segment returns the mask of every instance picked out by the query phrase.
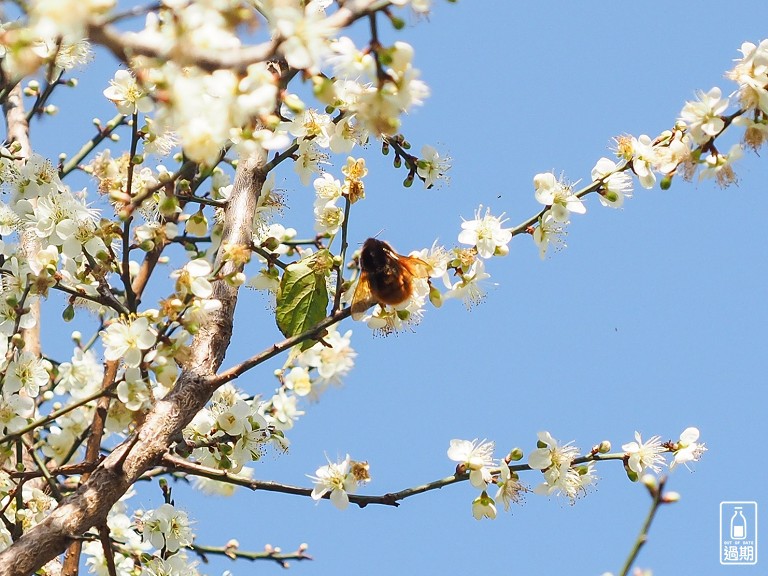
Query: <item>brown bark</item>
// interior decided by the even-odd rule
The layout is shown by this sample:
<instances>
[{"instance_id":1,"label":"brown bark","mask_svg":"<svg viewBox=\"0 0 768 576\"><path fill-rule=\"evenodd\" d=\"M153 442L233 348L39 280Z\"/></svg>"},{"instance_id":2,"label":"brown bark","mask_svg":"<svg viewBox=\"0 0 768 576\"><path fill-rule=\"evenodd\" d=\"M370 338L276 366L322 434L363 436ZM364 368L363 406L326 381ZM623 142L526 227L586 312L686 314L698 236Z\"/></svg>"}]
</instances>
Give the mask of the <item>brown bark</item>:
<instances>
[{"instance_id":1,"label":"brown bark","mask_svg":"<svg viewBox=\"0 0 768 576\"><path fill-rule=\"evenodd\" d=\"M7 127L7 139L9 143L14 142L21 147L16 154L19 158L29 158L31 151L29 128L23 101L21 84L19 83L11 91L4 105L4 111ZM35 326L31 328L22 330L22 335L24 342L24 349L39 357L41 352L40 341L40 300L36 298L29 304L30 312L36 320ZM40 240L33 232L23 232L21 236L21 250L23 254L28 255L34 254L40 250Z\"/></svg>"}]
</instances>

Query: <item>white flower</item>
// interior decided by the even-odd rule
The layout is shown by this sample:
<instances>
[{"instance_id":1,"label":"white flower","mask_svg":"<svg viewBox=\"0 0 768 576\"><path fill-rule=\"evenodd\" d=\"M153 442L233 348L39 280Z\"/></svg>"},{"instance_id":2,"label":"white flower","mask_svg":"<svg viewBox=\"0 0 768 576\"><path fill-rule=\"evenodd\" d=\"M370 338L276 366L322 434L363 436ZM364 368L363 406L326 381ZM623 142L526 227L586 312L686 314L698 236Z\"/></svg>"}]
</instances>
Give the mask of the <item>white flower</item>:
<instances>
[{"instance_id":1,"label":"white flower","mask_svg":"<svg viewBox=\"0 0 768 576\"><path fill-rule=\"evenodd\" d=\"M315 174L320 171L320 164L328 164L328 156L318 150L317 146L310 140L305 139L300 142L296 153L297 158L294 164L294 169L299 176L303 185L308 185L311 177Z\"/></svg>"},{"instance_id":2,"label":"white flower","mask_svg":"<svg viewBox=\"0 0 768 576\"><path fill-rule=\"evenodd\" d=\"M681 112L680 119L688 125L690 135L696 143L703 144L719 134L726 127L722 116L728 108L729 102L728 98L722 98L721 90L717 87L713 87L709 92L697 91L698 101L686 103Z\"/></svg>"},{"instance_id":3,"label":"white flower","mask_svg":"<svg viewBox=\"0 0 768 576\"><path fill-rule=\"evenodd\" d=\"M170 553L176 552L182 547L188 546L192 543L194 536L190 528L189 521L186 513L176 509L173 505L166 503L156 509L146 512L143 518L143 533L144 539L150 542L157 549L165 549Z\"/></svg>"},{"instance_id":4,"label":"white flower","mask_svg":"<svg viewBox=\"0 0 768 576\"><path fill-rule=\"evenodd\" d=\"M13 542L12 536L8 530L4 525L0 525L0 551L2 551L9 547Z\"/></svg>"},{"instance_id":5,"label":"white flower","mask_svg":"<svg viewBox=\"0 0 768 576\"><path fill-rule=\"evenodd\" d=\"M290 122L282 125L281 127L294 137L301 139L311 139L319 148L328 148L330 144L330 135L334 127L333 123L329 115L320 113L312 108L299 114Z\"/></svg>"},{"instance_id":6,"label":"white flower","mask_svg":"<svg viewBox=\"0 0 768 576\"><path fill-rule=\"evenodd\" d=\"M472 441L456 439L452 439L447 453L448 457L452 460L464 465L470 472L470 483L475 487L479 489L485 489L492 480L492 476L490 471L496 464L493 458L494 442L479 441L476 439Z\"/></svg>"},{"instance_id":7,"label":"white flower","mask_svg":"<svg viewBox=\"0 0 768 576\"><path fill-rule=\"evenodd\" d=\"M30 352L21 352L18 359L13 360L8 364L5 381L3 385L3 392L8 393L23 391L25 395L34 398L38 396L40 388L49 382L49 376L48 369L51 367L48 361L38 357Z\"/></svg>"},{"instance_id":8,"label":"white flower","mask_svg":"<svg viewBox=\"0 0 768 576\"><path fill-rule=\"evenodd\" d=\"M306 368L301 366L296 366L291 369L285 377L284 380L285 385L289 390L293 390L297 396L306 396L312 391L312 382L309 374Z\"/></svg>"},{"instance_id":9,"label":"white flower","mask_svg":"<svg viewBox=\"0 0 768 576\"><path fill-rule=\"evenodd\" d=\"M446 250L444 246L438 244L437 239L429 249L425 248L421 250L411 252L409 256L418 258L426 263L430 266L430 278L440 278L444 276L447 270L448 265L451 259L451 254Z\"/></svg>"},{"instance_id":10,"label":"white flower","mask_svg":"<svg viewBox=\"0 0 768 576\"><path fill-rule=\"evenodd\" d=\"M252 413L251 406L244 400L240 398L236 398L228 407L226 404L221 404L221 409L214 409L213 411L216 416L216 424L220 430L232 436L238 436L247 432L247 419Z\"/></svg>"},{"instance_id":11,"label":"white flower","mask_svg":"<svg viewBox=\"0 0 768 576\"><path fill-rule=\"evenodd\" d=\"M342 187L340 182L338 179L334 179L332 175L328 173L323 173L320 177L316 178L313 183L317 198L316 201L317 204L325 204L329 202L332 202L341 197L342 193Z\"/></svg>"},{"instance_id":12,"label":"white flower","mask_svg":"<svg viewBox=\"0 0 768 576\"><path fill-rule=\"evenodd\" d=\"M99 211L86 206L81 199L76 197L68 190L62 190L39 196L36 206L24 199L17 204L17 209L25 212L28 225L38 237L45 240L55 246L60 247L63 254L71 258L76 258L80 256L84 245L91 249L104 244L89 244L94 237ZM92 255L98 255L94 251Z\"/></svg>"},{"instance_id":13,"label":"white flower","mask_svg":"<svg viewBox=\"0 0 768 576\"><path fill-rule=\"evenodd\" d=\"M164 558L153 556L142 568L141 576L198 576L199 572L196 568L196 562L190 563L185 554L181 553Z\"/></svg>"},{"instance_id":14,"label":"white flower","mask_svg":"<svg viewBox=\"0 0 768 576\"><path fill-rule=\"evenodd\" d=\"M88 21L106 13L116 5L116 0L38 0L30 4L30 18L36 32L42 37L54 37L63 36L70 42L78 40L85 36Z\"/></svg>"},{"instance_id":15,"label":"white flower","mask_svg":"<svg viewBox=\"0 0 768 576\"><path fill-rule=\"evenodd\" d=\"M448 157L441 157L435 148L428 145L424 145L421 152L421 156L417 162L417 174L424 179L426 188L431 188L438 180L447 180L446 173L450 168L450 163L451 159Z\"/></svg>"},{"instance_id":16,"label":"white flower","mask_svg":"<svg viewBox=\"0 0 768 576\"><path fill-rule=\"evenodd\" d=\"M495 480L498 487L495 500L501 499L504 505L505 511L508 511L511 503L518 503L522 501L522 494L527 490L520 482L516 474L514 476L505 462L502 462L499 477Z\"/></svg>"},{"instance_id":17,"label":"white flower","mask_svg":"<svg viewBox=\"0 0 768 576\"><path fill-rule=\"evenodd\" d=\"M151 390L141 375L140 371L135 368L128 368L124 378L117 386L116 391L118 398L125 406L128 410L135 411L140 410L150 403L152 396Z\"/></svg>"},{"instance_id":18,"label":"white flower","mask_svg":"<svg viewBox=\"0 0 768 576\"><path fill-rule=\"evenodd\" d=\"M283 39L279 47L290 67L298 69L311 69L316 67L329 51L327 39L334 30L326 24L324 11L317 9L317 3L309 3L303 10L285 3L273 9L269 15L269 19Z\"/></svg>"},{"instance_id":19,"label":"white flower","mask_svg":"<svg viewBox=\"0 0 768 576\"><path fill-rule=\"evenodd\" d=\"M63 430L57 426L53 425L50 429L49 433L46 437L41 449L44 454L49 458L53 458L60 466L66 462L66 458L71 452L76 440L75 436L68 430Z\"/></svg>"},{"instance_id":20,"label":"white flower","mask_svg":"<svg viewBox=\"0 0 768 576\"><path fill-rule=\"evenodd\" d=\"M275 83L275 77L265 62L260 62L249 65L246 71L247 75L239 81L238 86L239 94L236 99L235 113L237 114L236 119L238 124L245 124L251 117L265 115L274 111L278 89Z\"/></svg>"},{"instance_id":21,"label":"white flower","mask_svg":"<svg viewBox=\"0 0 768 576\"><path fill-rule=\"evenodd\" d=\"M105 349L104 356L108 361L122 360L129 367L138 367L142 360L143 352L154 346L156 339L156 332L149 324L149 319L143 316L132 321L128 320L112 322L105 331L100 332Z\"/></svg>"},{"instance_id":22,"label":"white flower","mask_svg":"<svg viewBox=\"0 0 768 576\"><path fill-rule=\"evenodd\" d=\"M334 124L329 146L332 152L339 154L344 153L348 153L354 148L355 144L364 145L368 140L368 132L360 122L353 115L347 115Z\"/></svg>"},{"instance_id":23,"label":"white flower","mask_svg":"<svg viewBox=\"0 0 768 576\"><path fill-rule=\"evenodd\" d=\"M578 454L578 449L570 443L561 446L556 439L554 439L548 431L538 432L538 448L529 455L528 463L531 468L536 469L543 470L553 465L559 465L563 463L570 463Z\"/></svg>"},{"instance_id":24,"label":"white flower","mask_svg":"<svg viewBox=\"0 0 768 576\"><path fill-rule=\"evenodd\" d=\"M305 414L305 412L297 409L297 395L292 395L288 396L282 388L272 398L270 402L273 408L272 417L276 422L276 425L282 430L288 430L293 427L294 421L299 417Z\"/></svg>"},{"instance_id":25,"label":"white flower","mask_svg":"<svg viewBox=\"0 0 768 576\"><path fill-rule=\"evenodd\" d=\"M484 260L476 259L472 264L467 272L462 272L458 280L451 284L447 275L443 276L449 289L441 298L446 299L456 298L463 300L467 309L471 309L475 305L479 304L485 297L485 291L481 283L491 277L485 270Z\"/></svg>"},{"instance_id":26,"label":"white flower","mask_svg":"<svg viewBox=\"0 0 768 576\"><path fill-rule=\"evenodd\" d=\"M505 253L508 244L512 237L510 230L502 228L502 224L508 220L503 218L504 214L499 217L491 216L490 207L486 209L485 215L481 216L482 204L475 213L475 220L461 222L462 231L457 238L460 243L476 247L478 254L481 258L489 258L497 253Z\"/></svg>"},{"instance_id":27,"label":"white flower","mask_svg":"<svg viewBox=\"0 0 768 576\"><path fill-rule=\"evenodd\" d=\"M114 79L110 81L110 86L103 91L104 96L115 104L120 113L128 115L139 112L146 113L151 111L153 107L153 103L151 99L143 89L138 84L135 78L129 70L120 69L115 72Z\"/></svg>"},{"instance_id":28,"label":"white flower","mask_svg":"<svg viewBox=\"0 0 768 576\"><path fill-rule=\"evenodd\" d=\"M0 397L0 430L5 429L7 433L12 433L24 427L27 423L27 419L33 415L35 407L33 399L25 396L21 396L15 393L3 393Z\"/></svg>"},{"instance_id":29,"label":"white flower","mask_svg":"<svg viewBox=\"0 0 768 576\"><path fill-rule=\"evenodd\" d=\"M327 59L328 63L333 67L334 73L337 77L362 78L374 78L376 75L376 61L372 54L368 51L361 51L349 37L343 36L333 40L330 48L334 54Z\"/></svg>"},{"instance_id":30,"label":"white flower","mask_svg":"<svg viewBox=\"0 0 768 576\"><path fill-rule=\"evenodd\" d=\"M545 481L534 489L534 493L543 495L564 494L573 502L579 495L584 493L586 487L594 481L592 463L574 468L573 461L579 454L579 449L569 443L561 446L549 433L545 431L538 434L538 448L529 455L528 463L531 468L542 470Z\"/></svg>"},{"instance_id":31,"label":"white flower","mask_svg":"<svg viewBox=\"0 0 768 576\"><path fill-rule=\"evenodd\" d=\"M739 84L739 97L741 106L747 110L759 108L764 114L768 113L768 91L766 87L768 83L768 40L762 40L758 46L748 41L742 44L740 50L742 58L738 60L733 69L725 75Z\"/></svg>"},{"instance_id":32,"label":"white flower","mask_svg":"<svg viewBox=\"0 0 768 576\"><path fill-rule=\"evenodd\" d=\"M637 138L631 137L632 159L632 169L639 179L640 183L643 188L650 189L655 185L656 177L653 168L657 161L657 152L653 145L651 138L647 135L643 134Z\"/></svg>"},{"instance_id":33,"label":"white flower","mask_svg":"<svg viewBox=\"0 0 768 576\"><path fill-rule=\"evenodd\" d=\"M59 257L59 252L56 246L50 245L47 247L39 250L32 255L28 262L31 271L35 274L39 276L44 272L47 274L54 274L57 268Z\"/></svg>"},{"instance_id":34,"label":"white flower","mask_svg":"<svg viewBox=\"0 0 768 576\"><path fill-rule=\"evenodd\" d=\"M100 388L103 377L103 371L102 364L97 361L96 355L92 349L85 351L80 347L76 347L70 362L65 362L59 365L58 370L59 380L54 390L56 394L63 395L69 393L76 400L84 398L95 392Z\"/></svg>"},{"instance_id":35,"label":"white flower","mask_svg":"<svg viewBox=\"0 0 768 576\"><path fill-rule=\"evenodd\" d=\"M186 263L182 269L173 271L169 277L176 279L175 289L180 297L182 298L190 293L199 298L205 299L211 296L213 289L211 284L207 277L212 271L212 266L205 258L197 258Z\"/></svg>"},{"instance_id":36,"label":"white flower","mask_svg":"<svg viewBox=\"0 0 768 576\"><path fill-rule=\"evenodd\" d=\"M318 375L323 382L337 383L354 367L354 360L357 355L350 344L352 331L348 331L341 335L334 326L323 339L323 343L318 342L299 356L298 361L301 365L317 369ZM295 387L296 380L293 380L294 391L298 394Z\"/></svg>"},{"instance_id":37,"label":"white flower","mask_svg":"<svg viewBox=\"0 0 768 576\"><path fill-rule=\"evenodd\" d=\"M665 132L654 147L656 158L653 168L663 174L670 174L674 172L680 164L690 160L691 156L692 139L689 135L678 130Z\"/></svg>"},{"instance_id":38,"label":"white flower","mask_svg":"<svg viewBox=\"0 0 768 576\"><path fill-rule=\"evenodd\" d=\"M315 223L314 229L318 234L332 236L336 234L339 230L344 221L344 209L334 204L334 202L328 202L328 203L316 206L314 209Z\"/></svg>"},{"instance_id":39,"label":"white flower","mask_svg":"<svg viewBox=\"0 0 768 576\"><path fill-rule=\"evenodd\" d=\"M4 236L8 236L21 228L22 219L11 207L0 201L0 235ZM4 181L2 173L0 175L0 182Z\"/></svg>"},{"instance_id":40,"label":"white flower","mask_svg":"<svg viewBox=\"0 0 768 576\"><path fill-rule=\"evenodd\" d=\"M557 180L553 173L540 173L534 176L534 180L535 196L537 201L546 206L551 206L552 214L557 222L566 223L571 212L579 214L586 214L586 208L581 200L573 193L570 185L565 185L561 180Z\"/></svg>"},{"instance_id":41,"label":"white flower","mask_svg":"<svg viewBox=\"0 0 768 576\"><path fill-rule=\"evenodd\" d=\"M227 497L231 497L234 493L238 486L230 482L214 480L198 476L194 476L192 480L194 487L206 494ZM254 473L254 469L249 467L243 467L238 473L238 477L252 478Z\"/></svg>"},{"instance_id":42,"label":"white flower","mask_svg":"<svg viewBox=\"0 0 768 576\"><path fill-rule=\"evenodd\" d=\"M34 315L28 312L22 315L20 319L18 317L18 311L15 306L11 306L6 300L0 298L0 336L5 336L9 338L20 328L32 328L37 323ZM7 344L1 338L0 339L0 344ZM4 353L4 346L0 345L0 349ZM28 305L27 309L31 309Z\"/></svg>"},{"instance_id":43,"label":"white flower","mask_svg":"<svg viewBox=\"0 0 768 576\"><path fill-rule=\"evenodd\" d=\"M195 328L205 324L211 318L212 314L222 308L222 303L217 299L205 299L195 298L189 305L183 316L183 320L187 328L191 331Z\"/></svg>"},{"instance_id":44,"label":"white flower","mask_svg":"<svg viewBox=\"0 0 768 576\"><path fill-rule=\"evenodd\" d=\"M622 450L629 456L627 465L638 477L647 469L651 470L656 473L660 472L661 467L665 462L664 457L660 455L665 452L665 448L661 446L660 436L654 436L644 443L643 442L640 433L635 431L635 441L622 445Z\"/></svg>"},{"instance_id":45,"label":"white flower","mask_svg":"<svg viewBox=\"0 0 768 576\"><path fill-rule=\"evenodd\" d=\"M104 548L100 542L89 541L84 543L83 548L83 552L87 557L85 564L88 568L90 573L96 574L96 576L110 576L108 567L104 554ZM117 576L135 576L135 564L134 559L119 552L115 551L113 561Z\"/></svg>"},{"instance_id":46,"label":"white flower","mask_svg":"<svg viewBox=\"0 0 768 576\"><path fill-rule=\"evenodd\" d=\"M737 181L737 177L733 169L732 164L743 156L743 148L738 144L734 144L726 155L715 151L710 152L704 159L705 168L700 172L700 178L715 178L716 183L721 187L725 187Z\"/></svg>"},{"instance_id":47,"label":"white flower","mask_svg":"<svg viewBox=\"0 0 768 576\"><path fill-rule=\"evenodd\" d=\"M348 506L349 502L348 493L353 493L356 487L356 480L353 474L351 473L352 463L348 453L342 462L334 463L328 461L328 464L317 469L314 476L308 476L315 484L311 494L312 499L318 501L327 493L330 492L330 500L336 507L342 510Z\"/></svg>"},{"instance_id":48,"label":"white flower","mask_svg":"<svg viewBox=\"0 0 768 576\"><path fill-rule=\"evenodd\" d=\"M632 197L632 180L630 175L623 171L619 171L616 162L604 157L599 159L595 166L592 170L591 175L593 181L602 181L602 185L599 193L599 201L605 206L616 208L620 207L623 203L624 199Z\"/></svg>"},{"instance_id":49,"label":"white flower","mask_svg":"<svg viewBox=\"0 0 768 576\"><path fill-rule=\"evenodd\" d=\"M12 183L15 189L21 197L28 198L35 198L43 195L56 193L63 185L58 175L58 171L50 160L44 158L38 154L34 153L27 160Z\"/></svg>"},{"instance_id":50,"label":"white flower","mask_svg":"<svg viewBox=\"0 0 768 576\"><path fill-rule=\"evenodd\" d=\"M265 446L271 438L266 419L260 414L251 410L249 415L242 420L246 424L245 429L235 443L234 450L232 455L237 464L230 471L238 473L245 462L249 460L259 460L265 452Z\"/></svg>"},{"instance_id":51,"label":"white flower","mask_svg":"<svg viewBox=\"0 0 768 576\"><path fill-rule=\"evenodd\" d=\"M704 444L698 442L700 433L698 429L694 427L688 427L681 434L674 453L674 458L669 467L671 469L680 464L684 464L687 468L689 462L698 461L707 449Z\"/></svg>"},{"instance_id":52,"label":"white flower","mask_svg":"<svg viewBox=\"0 0 768 576\"><path fill-rule=\"evenodd\" d=\"M495 502L484 490L472 503L472 512L475 519L480 520L483 518L495 519L497 514Z\"/></svg>"},{"instance_id":53,"label":"white flower","mask_svg":"<svg viewBox=\"0 0 768 576\"><path fill-rule=\"evenodd\" d=\"M532 235L534 241L538 248L541 259L545 258L550 243L556 246L556 251L565 247L564 237L566 233L564 227L569 222L561 223L556 220L551 210L547 210L540 216L538 225L534 230Z\"/></svg>"}]
</instances>

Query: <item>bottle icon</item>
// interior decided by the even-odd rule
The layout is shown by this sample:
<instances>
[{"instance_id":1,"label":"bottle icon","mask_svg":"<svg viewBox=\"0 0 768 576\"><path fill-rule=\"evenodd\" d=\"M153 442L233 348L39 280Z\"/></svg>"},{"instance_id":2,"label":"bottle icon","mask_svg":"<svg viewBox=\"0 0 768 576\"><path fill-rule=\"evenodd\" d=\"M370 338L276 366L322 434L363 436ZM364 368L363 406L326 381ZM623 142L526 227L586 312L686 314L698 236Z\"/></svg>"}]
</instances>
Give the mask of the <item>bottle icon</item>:
<instances>
[{"instance_id":1,"label":"bottle icon","mask_svg":"<svg viewBox=\"0 0 768 576\"><path fill-rule=\"evenodd\" d=\"M747 535L747 528L746 519L742 512L742 507L738 506L734 508L734 514L731 519L730 524L730 535L732 540L739 540L746 539Z\"/></svg>"}]
</instances>

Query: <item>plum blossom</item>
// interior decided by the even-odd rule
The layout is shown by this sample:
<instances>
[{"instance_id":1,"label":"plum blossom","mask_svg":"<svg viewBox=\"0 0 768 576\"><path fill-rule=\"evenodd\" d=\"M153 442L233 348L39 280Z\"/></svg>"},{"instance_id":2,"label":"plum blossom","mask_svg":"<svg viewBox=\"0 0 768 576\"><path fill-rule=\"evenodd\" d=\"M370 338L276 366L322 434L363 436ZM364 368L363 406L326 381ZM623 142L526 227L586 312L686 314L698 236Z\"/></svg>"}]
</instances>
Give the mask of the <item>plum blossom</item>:
<instances>
[{"instance_id":1,"label":"plum blossom","mask_svg":"<svg viewBox=\"0 0 768 576\"><path fill-rule=\"evenodd\" d=\"M639 477L646 470L651 470L656 473L660 472L661 466L665 464L665 459L660 455L667 450L661 445L660 436L654 436L643 443L640 433L635 431L635 441L624 444L622 448L628 456L627 467Z\"/></svg>"},{"instance_id":2,"label":"plum blossom","mask_svg":"<svg viewBox=\"0 0 768 576\"><path fill-rule=\"evenodd\" d=\"M535 174L534 179L535 197L538 202L546 206L551 206L551 211L554 218L557 222L567 223L570 213L582 214L586 213L586 208L580 198L572 192L572 187L563 183L562 180L557 180L552 172Z\"/></svg>"},{"instance_id":3,"label":"plum blossom","mask_svg":"<svg viewBox=\"0 0 768 576\"><path fill-rule=\"evenodd\" d=\"M502 224L508 220L503 218L504 214L498 217L492 216L489 208L487 208L485 214L481 216L482 210L482 205L476 210L474 219L462 222L461 226L462 230L457 238L460 243L476 247L478 255L482 258L489 258L496 254L505 254L508 250L507 246L512 237L511 230L502 228Z\"/></svg>"},{"instance_id":4,"label":"plum blossom","mask_svg":"<svg viewBox=\"0 0 768 576\"><path fill-rule=\"evenodd\" d=\"M714 86L709 92L697 91L698 101L687 101L680 114L680 118L688 127L688 132L696 143L703 144L720 133L726 127L722 116L728 108L729 102L728 98L723 98L720 88Z\"/></svg>"},{"instance_id":5,"label":"plum blossom","mask_svg":"<svg viewBox=\"0 0 768 576\"><path fill-rule=\"evenodd\" d=\"M105 350L104 355L108 361L121 360L129 367L138 367L142 360L144 352L154 346L156 341L156 332L150 325L147 317L142 316L133 320L124 320L113 322L101 334Z\"/></svg>"},{"instance_id":6,"label":"plum blossom","mask_svg":"<svg viewBox=\"0 0 768 576\"><path fill-rule=\"evenodd\" d=\"M618 165L613 161L605 157L598 160L595 166L592 170L591 175L593 181L601 181L602 183L599 195L599 199L602 205L614 208L618 208L622 206L624 199L632 197L632 181L631 176L624 171L619 170Z\"/></svg>"},{"instance_id":7,"label":"plum blossom","mask_svg":"<svg viewBox=\"0 0 768 576\"><path fill-rule=\"evenodd\" d=\"M682 432L678 441L675 447L673 462L668 467L672 469L679 464L684 464L687 468L689 462L698 461L707 449L704 444L698 442L700 433L698 429L694 427L688 427Z\"/></svg>"},{"instance_id":8,"label":"plum blossom","mask_svg":"<svg viewBox=\"0 0 768 576\"><path fill-rule=\"evenodd\" d=\"M308 476L315 484L311 494L313 500L318 501L326 494L330 492L330 500L336 507L342 510L348 507L349 502L349 498L348 494L354 492L356 488L357 480L352 472L352 467L353 463L348 453L344 460L337 463L332 463L329 459L327 465L322 466L316 470L315 476Z\"/></svg>"},{"instance_id":9,"label":"plum blossom","mask_svg":"<svg viewBox=\"0 0 768 576\"><path fill-rule=\"evenodd\" d=\"M171 553L176 552L181 548L191 544L194 537L190 527L190 523L186 513L177 509L171 504L165 503L158 508L145 513L142 519L144 539L157 549L164 549Z\"/></svg>"},{"instance_id":10,"label":"plum blossom","mask_svg":"<svg viewBox=\"0 0 768 576\"><path fill-rule=\"evenodd\" d=\"M470 483L475 487L479 489L485 489L492 480L491 469L497 464L493 458L494 442L490 441L467 440L453 439L447 452L449 458L454 461L458 462L466 468L470 473Z\"/></svg>"},{"instance_id":11,"label":"plum blossom","mask_svg":"<svg viewBox=\"0 0 768 576\"><path fill-rule=\"evenodd\" d=\"M446 173L450 168L451 159L448 157L441 157L435 148L428 145L424 145L421 151L421 156L417 162L417 172L418 176L424 179L425 188L430 188L438 181L447 179Z\"/></svg>"},{"instance_id":12,"label":"plum blossom","mask_svg":"<svg viewBox=\"0 0 768 576\"><path fill-rule=\"evenodd\" d=\"M145 113L150 112L153 108L153 102L144 89L140 87L136 79L130 71L124 69L120 69L115 72L113 80L110 80L110 86L103 91L104 96L115 104L119 112L127 115L134 114L138 112Z\"/></svg>"}]
</instances>

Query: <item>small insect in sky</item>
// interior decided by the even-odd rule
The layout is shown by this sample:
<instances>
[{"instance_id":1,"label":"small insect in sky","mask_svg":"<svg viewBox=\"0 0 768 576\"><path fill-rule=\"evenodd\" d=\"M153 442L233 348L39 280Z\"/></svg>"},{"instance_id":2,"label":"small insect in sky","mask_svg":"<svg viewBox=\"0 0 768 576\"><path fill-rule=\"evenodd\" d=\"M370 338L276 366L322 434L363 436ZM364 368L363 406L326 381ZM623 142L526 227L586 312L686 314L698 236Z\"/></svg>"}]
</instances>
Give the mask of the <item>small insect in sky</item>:
<instances>
[{"instance_id":1,"label":"small insect in sky","mask_svg":"<svg viewBox=\"0 0 768 576\"><path fill-rule=\"evenodd\" d=\"M359 261L361 273L351 304L353 318L358 321L370 307L376 304L398 305L409 299L413 293L413 278L429 279L431 266L419 258L400 255L386 242L370 237L364 242Z\"/></svg>"}]
</instances>

